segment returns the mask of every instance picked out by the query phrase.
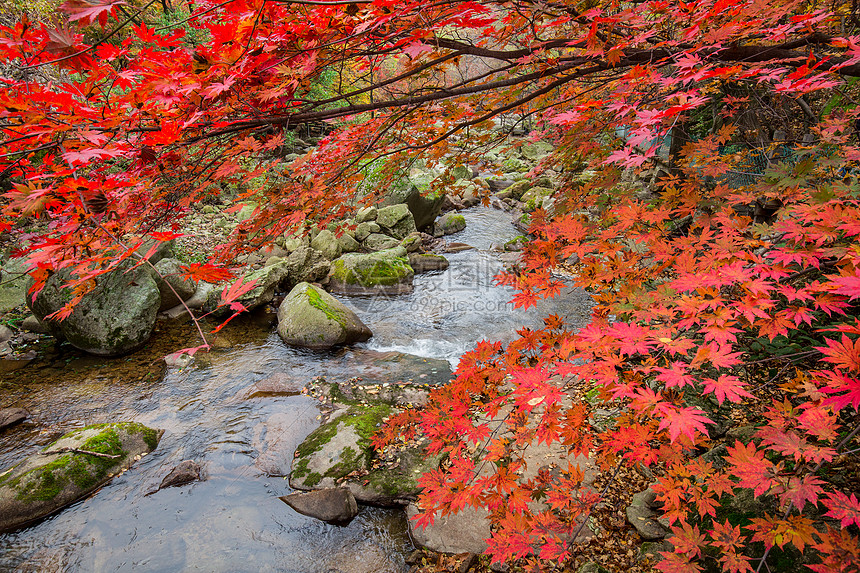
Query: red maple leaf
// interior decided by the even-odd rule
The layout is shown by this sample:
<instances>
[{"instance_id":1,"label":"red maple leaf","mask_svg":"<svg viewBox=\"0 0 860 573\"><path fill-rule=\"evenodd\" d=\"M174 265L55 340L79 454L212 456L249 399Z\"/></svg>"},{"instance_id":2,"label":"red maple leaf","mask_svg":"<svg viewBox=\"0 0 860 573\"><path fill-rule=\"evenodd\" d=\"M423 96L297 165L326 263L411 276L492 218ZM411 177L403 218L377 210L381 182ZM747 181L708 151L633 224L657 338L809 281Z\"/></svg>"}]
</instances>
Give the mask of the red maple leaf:
<instances>
[{"instance_id":1,"label":"red maple leaf","mask_svg":"<svg viewBox=\"0 0 860 573\"><path fill-rule=\"evenodd\" d=\"M842 528L845 528L852 524L860 525L860 503L853 493L850 496L844 493L838 492L828 492L823 503L830 510L824 515L839 520Z\"/></svg>"},{"instance_id":2,"label":"red maple leaf","mask_svg":"<svg viewBox=\"0 0 860 573\"><path fill-rule=\"evenodd\" d=\"M128 4L122 0L67 0L58 8L69 15L69 20L74 21L81 20L83 24L88 25L97 20L103 29L106 25L107 19L114 10L119 6Z\"/></svg>"}]
</instances>

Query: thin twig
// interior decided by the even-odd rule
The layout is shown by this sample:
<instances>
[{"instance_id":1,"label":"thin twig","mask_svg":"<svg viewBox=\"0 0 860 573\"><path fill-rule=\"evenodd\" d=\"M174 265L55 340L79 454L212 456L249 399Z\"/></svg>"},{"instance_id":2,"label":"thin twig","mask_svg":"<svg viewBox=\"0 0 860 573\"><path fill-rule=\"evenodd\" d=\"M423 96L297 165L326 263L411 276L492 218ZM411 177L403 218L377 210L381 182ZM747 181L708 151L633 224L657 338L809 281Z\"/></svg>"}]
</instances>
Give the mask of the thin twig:
<instances>
[{"instance_id":1,"label":"thin twig","mask_svg":"<svg viewBox=\"0 0 860 573\"><path fill-rule=\"evenodd\" d=\"M44 455L48 455L64 453L76 453L111 459L117 459L122 457L122 455L115 455L74 448L64 447L59 449L41 452Z\"/></svg>"}]
</instances>

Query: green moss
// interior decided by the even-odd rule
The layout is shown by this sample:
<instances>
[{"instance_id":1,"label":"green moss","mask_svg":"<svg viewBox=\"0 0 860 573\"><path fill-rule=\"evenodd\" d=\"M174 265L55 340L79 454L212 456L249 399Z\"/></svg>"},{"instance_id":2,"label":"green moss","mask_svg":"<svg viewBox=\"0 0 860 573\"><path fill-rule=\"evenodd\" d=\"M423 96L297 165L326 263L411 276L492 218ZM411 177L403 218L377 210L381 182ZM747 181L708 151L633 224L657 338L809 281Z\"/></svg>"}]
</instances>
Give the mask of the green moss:
<instances>
[{"instance_id":1,"label":"green moss","mask_svg":"<svg viewBox=\"0 0 860 573\"><path fill-rule=\"evenodd\" d=\"M115 458L106 458L75 453L65 454L49 463L29 471L8 482L8 486L17 490L17 497L26 502L50 500L60 493L71 483L82 490L89 490L103 480L128 454L122 447L122 443L117 430L121 430L131 435L139 433L149 448L154 449L159 441L157 431L137 423L119 423L117 424L100 424L67 433L61 439L71 438L85 431L96 429L103 430L77 445L77 449L101 453L121 457ZM57 442L45 447L43 451L50 451ZM5 483L9 477L8 473L0 482Z\"/></svg>"},{"instance_id":2,"label":"green moss","mask_svg":"<svg viewBox=\"0 0 860 573\"><path fill-rule=\"evenodd\" d=\"M366 262L360 262L349 268L341 259L335 260L331 270L333 278L347 284L369 287L376 286L390 286L398 284L403 279L413 273L407 259L400 257L381 259L370 259Z\"/></svg>"},{"instance_id":3,"label":"green moss","mask_svg":"<svg viewBox=\"0 0 860 573\"><path fill-rule=\"evenodd\" d=\"M385 403L367 408L354 407L342 416L314 430L299 446L296 451L298 459L290 475L295 479L303 479L305 485L314 486L324 477L340 478L369 463L373 453L370 443L370 439L383 420L392 413L392 408ZM308 467L308 459L315 453L321 450L337 433L341 425L352 425L359 438L358 442L359 452L349 446L342 451L340 461L326 471L324 475L311 473Z\"/></svg>"},{"instance_id":4,"label":"green moss","mask_svg":"<svg viewBox=\"0 0 860 573\"><path fill-rule=\"evenodd\" d=\"M319 292L314 287L307 287L306 294L310 305L322 311L328 319L338 323L342 326L346 327L346 322L344 317L341 312L329 306L323 299Z\"/></svg>"}]
</instances>

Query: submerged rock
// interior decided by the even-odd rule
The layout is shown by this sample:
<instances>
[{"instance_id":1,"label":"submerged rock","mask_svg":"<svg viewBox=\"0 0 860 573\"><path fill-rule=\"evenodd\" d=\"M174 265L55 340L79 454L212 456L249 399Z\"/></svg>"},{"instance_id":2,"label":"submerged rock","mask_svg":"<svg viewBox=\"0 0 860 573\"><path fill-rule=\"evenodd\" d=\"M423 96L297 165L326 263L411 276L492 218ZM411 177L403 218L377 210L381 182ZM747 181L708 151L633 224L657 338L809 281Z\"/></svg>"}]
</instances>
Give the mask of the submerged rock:
<instances>
[{"instance_id":1,"label":"submerged rock","mask_svg":"<svg viewBox=\"0 0 860 573\"><path fill-rule=\"evenodd\" d=\"M408 263L406 248L397 247L369 254L350 253L334 261L329 279L329 286L332 292L347 294L395 294L411 292L414 272Z\"/></svg>"},{"instance_id":2,"label":"submerged rock","mask_svg":"<svg viewBox=\"0 0 860 573\"><path fill-rule=\"evenodd\" d=\"M26 459L0 476L0 531L8 531L31 524L84 497L130 466L138 459L156 448L162 432L137 423L125 422L121 423L95 425L68 433L36 454Z\"/></svg>"},{"instance_id":3,"label":"submerged rock","mask_svg":"<svg viewBox=\"0 0 860 573\"><path fill-rule=\"evenodd\" d=\"M201 467L195 462L191 460L184 460L173 469L161 482L159 489L163 489L169 487L184 485L191 482L200 480L201 476Z\"/></svg>"},{"instance_id":4,"label":"submerged rock","mask_svg":"<svg viewBox=\"0 0 860 573\"><path fill-rule=\"evenodd\" d=\"M79 301L69 316L61 321L50 321L46 323L55 335L63 337L76 348L100 356L117 356L137 350L148 341L153 330L161 299L158 287L148 270L142 267L131 269L129 264L95 279L96 286ZM46 316L62 309L72 298L71 290L62 287L68 278L68 273L60 272L49 277L44 288L36 297L35 301L27 300L31 310L39 320L44 320Z\"/></svg>"},{"instance_id":5,"label":"submerged rock","mask_svg":"<svg viewBox=\"0 0 860 573\"><path fill-rule=\"evenodd\" d=\"M323 349L342 344L348 344L364 341L370 338L372 334L368 327L345 305L324 291L306 283L300 283L285 297L278 310L278 333L285 342L290 345L318 349Z\"/></svg>"},{"instance_id":6,"label":"submerged rock","mask_svg":"<svg viewBox=\"0 0 860 573\"><path fill-rule=\"evenodd\" d=\"M352 493L347 488L330 488L308 492L295 492L279 498L299 513L324 521L340 524L345 524L352 520L358 513L358 508L356 500Z\"/></svg>"}]
</instances>

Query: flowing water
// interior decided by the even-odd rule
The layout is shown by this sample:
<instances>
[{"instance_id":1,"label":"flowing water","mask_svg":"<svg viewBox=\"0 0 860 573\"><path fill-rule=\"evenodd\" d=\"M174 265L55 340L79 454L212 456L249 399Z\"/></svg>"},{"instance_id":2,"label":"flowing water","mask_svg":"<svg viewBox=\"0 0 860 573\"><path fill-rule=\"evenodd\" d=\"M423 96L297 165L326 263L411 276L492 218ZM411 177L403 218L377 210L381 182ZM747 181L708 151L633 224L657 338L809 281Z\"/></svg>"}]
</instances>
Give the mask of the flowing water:
<instances>
[{"instance_id":1,"label":"flowing water","mask_svg":"<svg viewBox=\"0 0 860 573\"><path fill-rule=\"evenodd\" d=\"M306 573L399 572L405 570L404 557L413 548L402 511L363 507L355 520L345 527L330 525L294 512L276 497L291 492L286 479L265 474L254 463L274 441L288 454L320 423L317 401L305 395L244 398L243 391L270 374L284 373L303 385L318 375L335 380L360 376L366 381L446 381L462 353L482 339L510 340L519 326L540 326L540 317L549 313L564 314L580 325L587 319L589 303L586 293L568 290L563 296L528 312L516 311L508 304L512 291L491 286L501 267L497 254L487 250L491 242L503 242L517 234L506 213L484 208L466 211L467 229L449 238L478 248L448 255L451 265L448 271L416 275L414 293L405 296L345 299L375 334L367 343L329 352L312 352L286 347L274 331L274 313L264 311L227 328L220 338L223 348L200 357L188 368L163 371L161 356L193 343L194 332L187 323L161 326L146 350L114 361L83 356L65 346L46 350L45 357L4 376L0 406L22 406L32 413L31 421L0 434L0 472L72 429L95 423L130 420L166 430L157 449L90 497L29 528L0 536L0 571L276 571ZM202 464L206 479L192 484L155 491L168 470L187 458Z\"/></svg>"}]
</instances>

